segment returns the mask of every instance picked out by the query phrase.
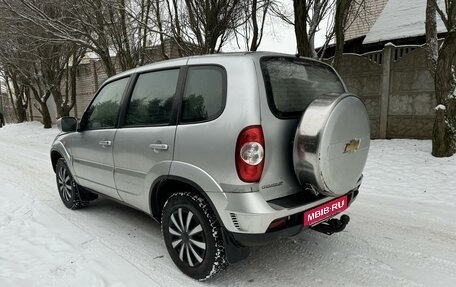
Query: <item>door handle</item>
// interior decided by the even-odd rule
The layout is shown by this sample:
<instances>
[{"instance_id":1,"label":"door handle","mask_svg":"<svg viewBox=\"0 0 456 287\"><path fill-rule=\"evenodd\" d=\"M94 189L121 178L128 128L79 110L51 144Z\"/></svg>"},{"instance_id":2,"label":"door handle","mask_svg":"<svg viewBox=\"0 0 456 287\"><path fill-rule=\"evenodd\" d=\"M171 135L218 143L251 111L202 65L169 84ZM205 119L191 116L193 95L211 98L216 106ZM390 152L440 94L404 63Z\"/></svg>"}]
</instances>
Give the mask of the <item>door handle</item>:
<instances>
[{"instance_id":1,"label":"door handle","mask_svg":"<svg viewBox=\"0 0 456 287\"><path fill-rule=\"evenodd\" d=\"M168 148L169 148L167 144L157 143L155 144L151 144L148 146L152 149L157 150L168 150Z\"/></svg>"},{"instance_id":2,"label":"door handle","mask_svg":"<svg viewBox=\"0 0 456 287\"><path fill-rule=\"evenodd\" d=\"M102 147L111 146L112 144L113 143L109 140L102 140L101 142L100 140L98 144L102 146Z\"/></svg>"}]
</instances>

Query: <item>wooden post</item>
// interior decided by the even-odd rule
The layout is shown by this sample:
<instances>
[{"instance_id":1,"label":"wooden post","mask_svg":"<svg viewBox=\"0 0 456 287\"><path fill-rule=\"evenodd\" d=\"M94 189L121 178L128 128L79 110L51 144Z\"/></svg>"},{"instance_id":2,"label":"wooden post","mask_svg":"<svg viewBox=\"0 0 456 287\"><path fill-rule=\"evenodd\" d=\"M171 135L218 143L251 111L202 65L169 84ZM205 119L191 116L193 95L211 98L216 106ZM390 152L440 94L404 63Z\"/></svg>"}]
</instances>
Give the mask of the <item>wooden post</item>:
<instances>
[{"instance_id":1,"label":"wooden post","mask_svg":"<svg viewBox=\"0 0 456 287\"><path fill-rule=\"evenodd\" d=\"M379 138L385 139L387 134L388 114L389 106L390 90L391 72L392 52L395 46L391 43L387 43L384 48L383 53L382 76L381 96L380 109L380 129Z\"/></svg>"}]
</instances>

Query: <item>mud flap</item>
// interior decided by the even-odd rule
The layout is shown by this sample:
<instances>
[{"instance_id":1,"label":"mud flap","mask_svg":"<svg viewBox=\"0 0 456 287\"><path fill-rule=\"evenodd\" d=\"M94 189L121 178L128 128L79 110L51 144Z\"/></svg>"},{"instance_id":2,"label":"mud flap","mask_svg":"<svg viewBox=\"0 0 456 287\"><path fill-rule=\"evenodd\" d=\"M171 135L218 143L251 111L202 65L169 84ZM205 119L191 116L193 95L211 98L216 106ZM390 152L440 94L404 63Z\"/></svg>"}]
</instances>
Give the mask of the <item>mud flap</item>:
<instances>
[{"instance_id":1,"label":"mud flap","mask_svg":"<svg viewBox=\"0 0 456 287\"><path fill-rule=\"evenodd\" d=\"M238 262L248 257L250 253L250 251L249 247L242 246L236 241L231 233L226 230L226 228L222 227L223 239L225 250L226 257L227 261L231 264Z\"/></svg>"}]
</instances>

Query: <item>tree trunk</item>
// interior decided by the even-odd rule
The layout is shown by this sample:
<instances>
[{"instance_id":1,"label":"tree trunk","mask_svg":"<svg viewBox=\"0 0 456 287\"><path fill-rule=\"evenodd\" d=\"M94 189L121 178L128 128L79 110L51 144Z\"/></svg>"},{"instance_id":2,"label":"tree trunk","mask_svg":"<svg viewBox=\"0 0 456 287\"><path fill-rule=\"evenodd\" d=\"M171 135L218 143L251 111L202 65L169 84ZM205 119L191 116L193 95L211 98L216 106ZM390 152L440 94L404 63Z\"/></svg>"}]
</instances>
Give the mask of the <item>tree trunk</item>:
<instances>
[{"instance_id":1,"label":"tree trunk","mask_svg":"<svg viewBox=\"0 0 456 287\"><path fill-rule=\"evenodd\" d=\"M74 111L75 117L78 117L78 112L76 99L77 93L76 84L77 86L77 67L78 66L74 65L70 68L69 67L70 84L71 90L70 88L71 101L71 105L74 107Z\"/></svg>"},{"instance_id":2,"label":"tree trunk","mask_svg":"<svg viewBox=\"0 0 456 287\"><path fill-rule=\"evenodd\" d=\"M336 0L336 10L334 26L335 32L336 42L336 46L335 53L333 61L333 65L336 70L340 69L341 65L342 58L344 46L344 42L345 38L344 35L345 27L351 2L351 0Z\"/></svg>"},{"instance_id":3,"label":"tree trunk","mask_svg":"<svg viewBox=\"0 0 456 287\"><path fill-rule=\"evenodd\" d=\"M436 20L436 8L432 2L433 1L427 1L426 12L425 30L426 32L426 43L427 65L429 70L433 78L435 78L436 67L437 63L439 46L438 45L438 38Z\"/></svg>"},{"instance_id":4,"label":"tree trunk","mask_svg":"<svg viewBox=\"0 0 456 287\"><path fill-rule=\"evenodd\" d=\"M311 4L313 9L312 14L311 20L309 24L309 45L311 49L313 59L314 58L318 58L318 56L315 49L315 35L318 29L318 27L322 20L322 16L327 8L327 0L314 0Z\"/></svg>"},{"instance_id":5,"label":"tree trunk","mask_svg":"<svg viewBox=\"0 0 456 287\"><path fill-rule=\"evenodd\" d=\"M52 126L52 121L49 110L47 106L47 101L50 95L50 93L48 90L46 93L42 98L41 93L43 92L35 87L31 87L35 100L39 103L40 106L38 107L37 108L42 117L42 122L44 126L44 128L51 128Z\"/></svg>"},{"instance_id":6,"label":"tree trunk","mask_svg":"<svg viewBox=\"0 0 456 287\"><path fill-rule=\"evenodd\" d=\"M259 33L259 30L257 16L258 9L257 8L257 0L253 0L251 5L251 9L252 29L252 37L251 44L249 50L250 51L257 51L258 45L257 45Z\"/></svg>"},{"instance_id":7,"label":"tree trunk","mask_svg":"<svg viewBox=\"0 0 456 287\"><path fill-rule=\"evenodd\" d=\"M16 77L11 78L12 81L15 94L15 101L14 99L13 104L15 107L18 124L19 123L25 122L27 120L26 109L26 105L24 105L22 90L20 87Z\"/></svg>"},{"instance_id":8,"label":"tree trunk","mask_svg":"<svg viewBox=\"0 0 456 287\"><path fill-rule=\"evenodd\" d=\"M40 112L42 116L42 123L44 126L44 128L51 128L52 126L52 122L51 117L49 111L49 110L46 103L40 102Z\"/></svg>"},{"instance_id":9,"label":"tree trunk","mask_svg":"<svg viewBox=\"0 0 456 287\"><path fill-rule=\"evenodd\" d=\"M297 44L298 55L306 57L312 57L312 53L309 42L307 28L307 21L306 23L307 15L307 9L305 0L293 0L294 10L295 22L295 33Z\"/></svg>"},{"instance_id":10,"label":"tree trunk","mask_svg":"<svg viewBox=\"0 0 456 287\"><path fill-rule=\"evenodd\" d=\"M116 75L116 70L113 62L109 54L109 52L107 49L103 54L99 54L100 56L100 58L103 63L107 76L110 77Z\"/></svg>"},{"instance_id":11,"label":"tree trunk","mask_svg":"<svg viewBox=\"0 0 456 287\"><path fill-rule=\"evenodd\" d=\"M14 102L12 90L10 84L8 75L7 77L6 75L5 79L7 86L9 97L11 103L12 109L13 107L14 116L17 120L18 117L17 114L17 110Z\"/></svg>"},{"instance_id":12,"label":"tree trunk","mask_svg":"<svg viewBox=\"0 0 456 287\"><path fill-rule=\"evenodd\" d=\"M159 32L160 46L160 51L163 58L164 60L169 59L169 57L166 52L165 49L165 41L163 33L163 22L161 18L160 1L161 0L155 0L155 7L154 5L155 11L155 16L157 20L157 27ZM145 48L146 44L146 37L147 33L145 31L145 35L143 41L143 45ZM146 17L146 21L148 18L150 17ZM174 45L174 44L175 43L171 44Z\"/></svg>"},{"instance_id":13,"label":"tree trunk","mask_svg":"<svg viewBox=\"0 0 456 287\"><path fill-rule=\"evenodd\" d=\"M454 23L456 20L456 1L452 1L446 2L445 11L439 10L435 0L427 0L426 13L426 42L427 62L430 73L434 79L436 102L437 104L432 137L432 155L439 157L449 157L456 153L456 53L456 32L454 29ZM436 12L438 12L448 31L440 50L437 39L436 16Z\"/></svg>"},{"instance_id":14,"label":"tree trunk","mask_svg":"<svg viewBox=\"0 0 456 287\"><path fill-rule=\"evenodd\" d=\"M56 105L57 118L63 117L65 116L69 116L69 114L68 103L64 103L63 100L63 96L61 92L58 88L51 88L50 93L51 93L53 98Z\"/></svg>"},{"instance_id":15,"label":"tree trunk","mask_svg":"<svg viewBox=\"0 0 456 287\"><path fill-rule=\"evenodd\" d=\"M439 52L439 56L437 62L435 77L435 91L437 103L439 105L444 105L440 108L436 108L436 115L433 132L433 141L432 154L437 157L449 157L456 153L456 99L455 94L456 84L455 80L456 72L456 57L455 53L456 49L456 31L452 29L446 36L443 44Z\"/></svg>"},{"instance_id":16,"label":"tree trunk","mask_svg":"<svg viewBox=\"0 0 456 287\"><path fill-rule=\"evenodd\" d=\"M29 117L30 121L33 121L34 116L33 113L33 108L30 92L30 88L26 88L25 93L26 91L27 102L30 104L28 105L29 111Z\"/></svg>"},{"instance_id":17,"label":"tree trunk","mask_svg":"<svg viewBox=\"0 0 456 287\"><path fill-rule=\"evenodd\" d=\"M130 45L130 38L127 31L127 26L131 23L128 23L128 19L126 13L126 7L125 0L119 0L120 9L118 9L118 11L120 18L120 25L121 29L120 34L121 32L121 38L123 38L124 52L124 58L125 66L124 70L131 69L135 67L135 62L133 58L133 54Z\"/></svg>"}]
</instances>

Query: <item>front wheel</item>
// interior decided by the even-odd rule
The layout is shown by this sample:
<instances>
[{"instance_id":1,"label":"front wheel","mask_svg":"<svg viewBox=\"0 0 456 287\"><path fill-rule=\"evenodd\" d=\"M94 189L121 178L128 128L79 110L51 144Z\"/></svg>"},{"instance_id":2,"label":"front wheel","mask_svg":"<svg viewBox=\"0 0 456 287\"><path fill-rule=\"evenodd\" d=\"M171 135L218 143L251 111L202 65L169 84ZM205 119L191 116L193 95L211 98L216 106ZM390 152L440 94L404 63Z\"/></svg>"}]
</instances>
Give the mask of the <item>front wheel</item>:
<instances>
[{"instance_id":1,"label":"front wheel","mask_svg":"<svg viewBox=\"0 0 456 287\"><path fill-rule=\"evenodd\" d=\"M75 210L84 207L88 205L88 201L82 200L81 198L81 194L78 187L71 174L64 160L62 158L57 161L56 168L56 178L58 190L62 201L67 208Z\"/></svg>"},{"instance_id":2,"label":"front wheel","mask_svg":"<svg viewBox=\"0 0 456 287\"><path fill-rule=\"evenodd\" d=\"M206 280L225 268L228 264L226 259L221 228L214 214L207 203L204 198L197 194L189 192L180 192L172 195L164 205L162 217L162 231L167 249L171 258L176 265L182 272L191 277L198 280Z\"/></svg>"}]
</instances>

